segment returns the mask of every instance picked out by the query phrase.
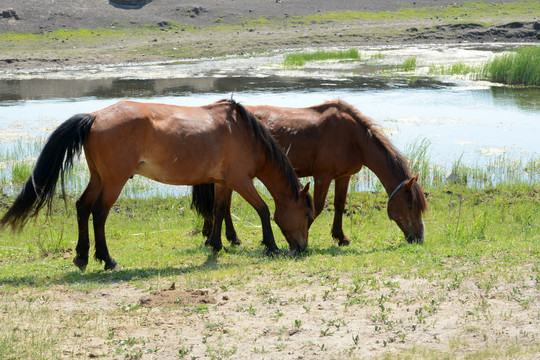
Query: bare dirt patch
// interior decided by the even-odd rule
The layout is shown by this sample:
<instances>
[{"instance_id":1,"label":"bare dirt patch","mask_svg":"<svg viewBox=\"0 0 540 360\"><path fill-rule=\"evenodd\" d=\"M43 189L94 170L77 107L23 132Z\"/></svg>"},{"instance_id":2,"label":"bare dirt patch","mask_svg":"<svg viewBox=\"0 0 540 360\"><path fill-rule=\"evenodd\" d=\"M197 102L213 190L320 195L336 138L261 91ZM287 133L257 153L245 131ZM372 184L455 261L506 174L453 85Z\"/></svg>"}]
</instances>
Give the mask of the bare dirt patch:
<instances>
[{"instance_id":1,"label":"bare dirt patch","mask_svg":"<svg viewBox=\"0 0 540 360\"><path fill-rule=\"evenodd\" d=\"M52 348L63 358L143 359L246 359L359 359L378 358L390 353L417 358L464 358L493 352L493 356L508 353L507 358L535 359L539 352L540 307L535 280L531 278L512 283L501 281L486 282L461 279L434 281L420 278L384 277L374 276L362 282L329 277L317 279L300 276L289 279L287 284L270 275L256 277L244 284L232 287L218 282L212 288L177 290L178 285L150 292L124 284L111 285L98 290L76 291L55 287L43 292L23 291L0 300L0 317L6 329L55 343ZM23 318L10 316L24 308Z\"/></svg>"},{"instance_id":2,"label":"bare dirt patch","mask_svg":"<svg viewBox=\"0 0 540 360\"><path fill-rule=\"evenodd\" d=\"M160 291L153 291L150 295L142 297L138 302L144 307L169 307L173 305L184 304L216 304L217 302L215 298L209 295L208 290L202 290L194 289L181 291L176 289L174 283L169 289L167 289ZM227 296L224 300L228 300Z\"/></svg>"}]
</instances>

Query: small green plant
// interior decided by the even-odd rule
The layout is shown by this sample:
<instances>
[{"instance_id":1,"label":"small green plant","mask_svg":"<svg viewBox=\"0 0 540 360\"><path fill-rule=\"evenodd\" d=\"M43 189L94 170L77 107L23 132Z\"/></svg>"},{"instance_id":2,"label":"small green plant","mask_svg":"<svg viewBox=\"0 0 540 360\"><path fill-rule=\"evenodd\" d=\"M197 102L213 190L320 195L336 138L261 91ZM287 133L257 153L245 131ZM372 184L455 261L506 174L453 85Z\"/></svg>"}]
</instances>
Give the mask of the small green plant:
<instances>
[{"instance_id":1,"label":"small green plant","mask_svg":"<svg viewBox=\"0 0 540 360\"><path fill-rule=\"evenodd\" d=\"M322 337L323 336L330 336L334 334L334 333L330 331L330 328L326 328L326 329L320 331Z\"/></svg>"},{"instance_id":2,"label":"small green plant","mask_svg":"<svg viewBox=\"0 0 540 360\"><path fill-rule=\"evenodd\" d=\"M193 345L189 346L191 347L182 346L178 351L179 358L182 359L191 353L192 349L193 349Z\"/></svg>"}]
</instances>

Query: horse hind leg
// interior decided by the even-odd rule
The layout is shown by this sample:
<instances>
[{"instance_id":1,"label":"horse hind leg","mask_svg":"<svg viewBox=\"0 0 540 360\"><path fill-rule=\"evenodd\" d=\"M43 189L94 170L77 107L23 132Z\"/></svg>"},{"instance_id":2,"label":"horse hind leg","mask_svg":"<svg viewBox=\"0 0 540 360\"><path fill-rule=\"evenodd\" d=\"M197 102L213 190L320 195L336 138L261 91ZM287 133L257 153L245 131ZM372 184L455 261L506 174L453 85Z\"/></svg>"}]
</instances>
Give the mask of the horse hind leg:
<instances>
[{"instance_id":1,"label":"horse hind leg","mask_svg":"<svg viewBox=\"0 0 540 360\"><path fill-rule=\"evenodd\" d=\"M89 228L88 224L91 211L101 192L101 181L98 174L91 173L89 183L81 196L76 203L77 216L79 235L76 250L76 255L73 261L76 266L82 271L85 271L88 263L89 243Z\"/></svg>"},{"instance_id":2,"label":"horse hind leg","mask_svg":"<svg viewBox=\"0 0 540 360\"><path fill-rule=\"evenodd\" d=\"M345 209L346 201L347 196L350 177L343 177L335 180L335 196L334 205L335 211L333 224L332 229L332 237L337 240L339 246L346 246L350 245L351 241L348 237L344 235L342 223L343 214Z\"/></svg>"},{"instance_id":3,"label":"horse hind leg","mask_svg":"<svg viewBox=\"0 0 540 360\"><path fill-rule=\"evenodd\" d=\"M121 182L117 182L113 185L104 184L103 189L92 210L95 239L95 259L101 262L102 260L105 264L104 270L117 270L120 268L116 261L109 254L106 242L105 229L105 223L111 208L116 201L121 192L122 189L128 179L128 178Z\"/></svg>"},{"instance_id":4,"label":"horse hind leg","mask_svg":"<svg viewBox=\"0 0 540 360\"><path fill-rule=\"evenodd\" d=\"M226 239L233 245L237 245L235 246L241 245L241 240L238 238L232 219L231 207L232 203L232 190L229 194L227 201L225 217Z\"/></svg>"},{"instance_id":5,"label":"horse hind leg","mask_svg":"<svg viewBox=\"0 0 540 360\"><path fill-rule=\"evenodd\" d=\"M227 211L227 200L231 197L232 190L223 185L215 184L214 207L213 213L214 217L213 220L213 226L211 234L205 243L205 245L210 246L214 249L215 252L219 252L223 247L221 239L221 232L223 220Z\"/></svg>"}]
</instances>

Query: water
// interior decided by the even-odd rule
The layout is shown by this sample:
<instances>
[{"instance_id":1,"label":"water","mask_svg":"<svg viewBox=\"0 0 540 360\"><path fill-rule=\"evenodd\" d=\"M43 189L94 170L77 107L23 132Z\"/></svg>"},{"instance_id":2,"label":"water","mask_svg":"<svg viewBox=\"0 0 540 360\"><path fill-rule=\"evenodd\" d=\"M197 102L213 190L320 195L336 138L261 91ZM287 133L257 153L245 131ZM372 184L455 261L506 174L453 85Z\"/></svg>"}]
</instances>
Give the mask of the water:
<instances>
[{"instance_id":1,"label":"water","mask_svg":"<svg viewBox=\"0 0 540 360\"><path fill-rule=\"evenodd\" d=\"M403 149L417 138L430 139L432 160L438 163L451 162L462 155L465 162L470 164L487 160L492 155L509 154L512 158L540 153L540 93L539 89L462 88L449 86L436 88L423 86L396 86L381 88L369 84L341 83L330 84L319 81L298 81L288 86L288 80L260 83L254 78L237 78L228 83L226 79L221 79L225 86L216 85L213 89L199 92L182 86L168 87L170 80L155 80L145 85L138 82L123 82L115 92L116 85L111 83L111 88L93 88L92 84L81 84L88 92L76 97L61 97L67 88L60 86L60 93L52 93L49 98L0 101L1 112L0 116L1 146L19 139L29 139L48 134L60 123L76 113L89 112L103 108L123 99L193 106L202 105L232 96L243 104L264 104L280 106L303 107L334 99L341 99L350 103L375 120L384 128L398 148ZM167 89L162 92L153 89ZM32 84L24 84L30 88Z\"/></svg>"},{"instance_id":2,"label":"water","mask_svg":"<svg viewBox=\"0 0 540 360\"><path fill-rule=\"evenodd\" d=\"M280 55L273 55L265 58L231 59L174 64L151 64L140 66L87 69L70 69L64 72L47 72L11 74L0 78L0 151L20 145L20 141L33 141L48 134L59 124L75 113L92 112L124 99L192 106L204 105L231 96L236 100L248 105L265 104L279 106L301 107L314 105L328 100L341 99L353 105L378 122L398 148L402 150L419 139L430 141L429 160L448 170L458 158L464 165L483 166L496 157L504 156L511 159L536 159L540 153L540 89L524 89L495 86L491 84L446 78L435 79L422 76L422 67L414 78L398 75L358 75L365 66L338 63L309 66L300 70L287 70L278 66ZM399 56L411 56L409 49ZM398 61L387 56L386 63ZM472 49L474 56L480 56L477 49Z\"/></svg>"}]
</instances>

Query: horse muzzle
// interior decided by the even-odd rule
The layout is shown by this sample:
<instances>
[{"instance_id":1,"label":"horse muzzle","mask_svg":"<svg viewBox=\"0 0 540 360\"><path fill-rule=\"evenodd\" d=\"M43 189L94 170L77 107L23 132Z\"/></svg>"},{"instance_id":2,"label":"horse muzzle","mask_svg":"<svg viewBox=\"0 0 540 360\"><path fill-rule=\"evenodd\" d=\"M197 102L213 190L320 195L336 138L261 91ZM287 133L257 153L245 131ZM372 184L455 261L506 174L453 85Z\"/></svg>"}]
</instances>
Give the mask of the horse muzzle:
<instances>
[{"instance_id":1,"label":"horse muzzle","mask_svg":"<svg viewBox=\"0 0 540 360\"><path fill-rule=\"evenodd\" d=\"M300 254L306 251L308 244L308 242L306 241L301 243L297 242L293 245L290 245L289 248L291 255L295 256Z\"/></svg>"},{"instance_id":2,"label":"horse muzzle","mask_svg":"<svg viewBox=\"0 0 540 360\"><path fill-rule=\"evenodd\" d=\"M422 244L424 241L424 234L410 234L406 236L406 239L409 244L414 244L414 243L418 244Z\"/></svg>"}]
</instances>

